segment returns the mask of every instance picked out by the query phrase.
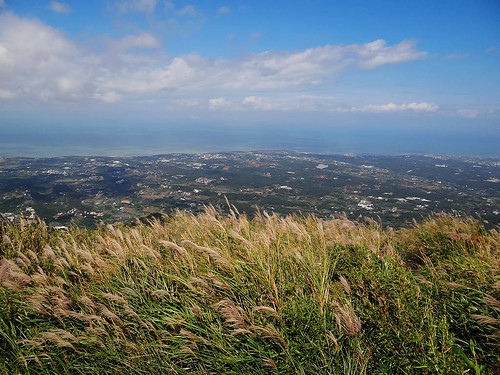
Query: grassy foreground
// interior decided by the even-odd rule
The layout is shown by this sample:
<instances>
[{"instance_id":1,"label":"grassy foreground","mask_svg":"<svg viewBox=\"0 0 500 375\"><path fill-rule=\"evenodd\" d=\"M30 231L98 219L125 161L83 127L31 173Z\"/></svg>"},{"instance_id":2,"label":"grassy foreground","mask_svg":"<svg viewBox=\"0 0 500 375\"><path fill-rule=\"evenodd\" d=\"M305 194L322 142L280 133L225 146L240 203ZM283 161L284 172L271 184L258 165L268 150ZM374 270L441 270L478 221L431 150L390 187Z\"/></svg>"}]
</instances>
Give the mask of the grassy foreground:
<instances>
[{"instance_id":1,"label":"grassy foreground","mask_svg":"<svg viewBox=\"0 0 500 375\"><path fill-rule=\"evenodd\" d=\"M487 232L474 220L440 216L431 217L410 230L382 230L376 222L354 223L345 219L322 220L315 217L285 217L259 215L251 221L235 212L223 216L209 206L204 214L194 216L180 212L163 220L129 226L110 226L91 231L76 228L64 233L47 230L43 223L0 224L0 373L55 374L345 374L403 373L488 374L500 373L500 232Z\"/></svg>"}]
</instances>

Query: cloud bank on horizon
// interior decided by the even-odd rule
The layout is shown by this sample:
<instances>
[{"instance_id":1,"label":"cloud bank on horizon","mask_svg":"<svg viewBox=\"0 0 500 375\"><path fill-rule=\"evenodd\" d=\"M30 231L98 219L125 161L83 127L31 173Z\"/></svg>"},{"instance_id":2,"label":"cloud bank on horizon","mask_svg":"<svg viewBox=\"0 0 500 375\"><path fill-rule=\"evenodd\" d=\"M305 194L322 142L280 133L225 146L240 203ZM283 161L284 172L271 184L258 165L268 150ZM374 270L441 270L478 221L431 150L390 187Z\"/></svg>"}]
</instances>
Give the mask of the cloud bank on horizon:
<instances>
[{"instance_id":1,"label":"cloud bank on horizon","mask_svg":"<svg viewBox=\"0 0 500 375\"><path fill-rule=\"evenodd\" d=\"M44 103L48 106L83 106L94 103L117 108L117 115L130 103L163 113L173 112L194 118L193 113L209 113L234 114L241 111L266 113L270 111L330 114L341 113L356 116L363 113L431 116L442 115L466 119L486 118L497 119L500 106L500 63L496 46L492 44L500 33L488 35L472 44L456 45L455 50L417 33L404 37L395 28L392 37L384 39L381 34L392 35L390 31L378 26L383 32L373 33L371 29L344 29L345 34L363 34L361 42L346 42L351 36L339 41L338 31L328 18L315 13L323 10L308 9L321 26L322 37L304 36L301 32L315 25L296 20L294 13L250 3L235 1L223 3L145 0L120 0L88 3L87 9L79 2L48 1L43 5L32 4L29 9L7 0L0 0L0 109L22 103L28 108L35 103ZM279 6L299 7L301 2L283 3ZM268 13L258 18L252 15L265 9ZM277 34L272 22L283 28ZM338 12L333 6L326 6L327 11ZM457 22L468 15L456 14ZM488 77L483 71L490 68ZM492 15L492 22L500 17Z\"/></svg>"}]
</instances>

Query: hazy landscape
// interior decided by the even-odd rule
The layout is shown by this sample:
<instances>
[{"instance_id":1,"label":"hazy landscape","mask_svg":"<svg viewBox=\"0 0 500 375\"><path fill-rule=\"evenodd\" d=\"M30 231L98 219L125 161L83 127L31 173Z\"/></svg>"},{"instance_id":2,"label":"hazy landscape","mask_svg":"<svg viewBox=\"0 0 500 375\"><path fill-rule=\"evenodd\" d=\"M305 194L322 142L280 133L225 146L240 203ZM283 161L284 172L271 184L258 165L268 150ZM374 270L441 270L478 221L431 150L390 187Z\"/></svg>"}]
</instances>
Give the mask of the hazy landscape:
<instances>
[{"instance_id":1,"label":"hazy landscape","mask_svg":"<svg viewBox=\"0 0 500 375\"><path fill-rule=\"evenodd\" d=\"M227 208L226 199L237 207L239 211L252 217L259 210L280 215L294 214L307 215L312 214L324 218L344 215L352 221L364 216L380 221L383 226L397 229L412 226L415 219L419 221L432 213L446 213L464 217L474 217L488 228L494 228L500 223L499 160L473 157L413 156L357 156L352 154L332 156L280 151L175 154L138 157L113 157L8 158L0 161L0 213L12 221L40 217L52 226L71 225L91 227L118 222L129 223L148 215L172 213L176 208L195 213L202 212L204 206L212 205L221 209Z\"/></svg>"},{"instance_id":2,"label":"hazy landscape","mask_svg":"<svg viewBox=\"0 0 500 375\"><path fill-rule=\"evenodd\" d=\"M500 2L491 0L463 1L304 1L186 0L26 1L0 0L0 374L284 374L500 374Z\"/></svg>"}]
</instances>

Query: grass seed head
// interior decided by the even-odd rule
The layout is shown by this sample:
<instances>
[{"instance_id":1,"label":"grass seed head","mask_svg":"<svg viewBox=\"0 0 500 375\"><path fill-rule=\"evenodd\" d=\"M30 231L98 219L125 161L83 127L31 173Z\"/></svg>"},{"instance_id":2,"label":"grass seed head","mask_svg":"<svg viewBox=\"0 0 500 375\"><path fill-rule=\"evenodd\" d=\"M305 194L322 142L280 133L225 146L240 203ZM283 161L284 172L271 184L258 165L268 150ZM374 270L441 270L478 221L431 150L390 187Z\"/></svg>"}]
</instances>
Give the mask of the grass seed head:
<instances>
[{"instance_id":1,"label":"grass seed head","mask_svg":"<svg viewBox=\"0 0 500 375\"><path fill-rule=\"evenodd\" d=\"M273 325L269 324L264 327L258 326L251 326L251 330L258 333L264 338L268 338L280 344L285 347L286 346L286 342L282 336Z\"/></svg>"},{"instance_id":2,"label":"grass seed head","mask_svg":"<svg viewBox=\"0 0 500 375\"><path fill-rule=\"evenodd\" d=\"M280 314L273 308L268 306L256 306L251 310L255 313L266 313L270 315L279 319L280 318L281 318Z\"/></svg>"},{"instance_id":3,"label":"grass seed head","mask_svg":"<svg viewBox=\"0 0 500 375\"><path fill-rule=\"evenodd\" d=\"M500 309L500 301L489 295L486 295L484 298L484 302L492 307L497 308L495 309Z\"/></svg>"},{"instance_id":4,"label":"grass seed head","mask_svg":"<svg viewBox=\"0 0 500 375\"><path fill-rule=\"evenodd\" d=\"M479 323L483 325L491 325L495 326L499 324L499 321L496 319L489 316L487 316L476 314L471 314L471 317L477 321Z\"/></svg>"},{"instance_id":5,"label":"grass seed head","mask_svg":"<svg viewBox=\"0 0 500 375\"><path fill-rule=\"evenodd\" d=\"M213 305L218 312L224 317L226 325L230 326L232 328L236 329L241 328L245 328L245 318L243 310L235 305L234 302L229 299L224 299Z\"/></svg>"},{"instance_id":6,"label":"grass seed head","mask_svg":"<svg viewBox=\"0 0 500 375\"><path fill-rule=\"evenodd\" d=\"M339 330L344 332L349 336L354 336L358 335L361 331L361 323L354 310L350 304L340 305L336 304L334 305L337 312L336 317L339 328Z\"/></svg>"},{"instance_id":7,"label":"grass seed head","mask_svg":"<svg viewBox=\"0 0 500 375\"><path fill-rule=\"evenodd\" d=\"M347 294L351 294L351 290L350 286L348 282L344 277L345 276L340 275L339 281L341 284L344 290Z\"/></svg>"}]
</instances>

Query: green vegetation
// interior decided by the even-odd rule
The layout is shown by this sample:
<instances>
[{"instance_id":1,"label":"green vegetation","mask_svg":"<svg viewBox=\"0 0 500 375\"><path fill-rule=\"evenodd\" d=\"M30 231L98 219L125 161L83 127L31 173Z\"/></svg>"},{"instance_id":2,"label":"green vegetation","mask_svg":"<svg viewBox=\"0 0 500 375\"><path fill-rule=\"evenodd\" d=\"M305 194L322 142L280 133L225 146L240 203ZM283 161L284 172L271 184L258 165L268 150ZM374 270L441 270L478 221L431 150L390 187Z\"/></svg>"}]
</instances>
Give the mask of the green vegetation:
<instances>
[{"instance_id":1,"label":"green vegetation","mask_svg":"<svg viewBox=\"0 0 500 375\"><path fill-rule=\"evenodd\" d=\"M191 154L177 154L121 158L98 157L12 158L0 163L0 214L12 220L37 216L54 226L74 224L81 227L94 228L102 224L120 222L129 223L152 213L171 214L177 209L195 213L203 212L203 206L225 207L225 196L250 218L255 214L255 205L268 212L284 216L299 213L304 216L311 214L321 218L330 218L332 214L345 214L348 219L355 220L360 216L382 219L384 226L397 229L411 227L413 219L421 220L434 212L452 213L457 216L470 216L481 220L486 228L493 228L500 224L500 192L499 187L500 161L496 159L443 157L437 156L362 156L318 155L281 151Z\"/></svg>"},{"instance_id":2,"label":"green vegetation","mask_svg":"<svg viewBox=\"0 0 500 375\"><path fill-rule=\"evenodd\" d=\"M302 217L259 214L251 220L232 209L227 217L210 207L197 216L180 211L171 216L127 226L109 226L92 230L73 228L66 232L57 232L46 228L43 222L0 225L0 373L61 374L298 374L452 373L489 374L499 373L500 323L500 233L494 230L487 232L477 221L442 215L431 217L409 229L384 231L376 221L357 223L344 218L325 220L312 216Z\"/></svg>"}]
</instances>

